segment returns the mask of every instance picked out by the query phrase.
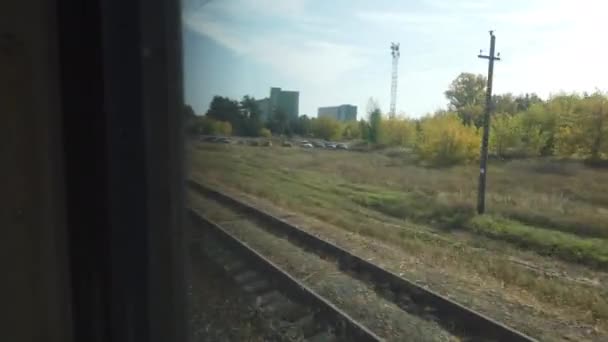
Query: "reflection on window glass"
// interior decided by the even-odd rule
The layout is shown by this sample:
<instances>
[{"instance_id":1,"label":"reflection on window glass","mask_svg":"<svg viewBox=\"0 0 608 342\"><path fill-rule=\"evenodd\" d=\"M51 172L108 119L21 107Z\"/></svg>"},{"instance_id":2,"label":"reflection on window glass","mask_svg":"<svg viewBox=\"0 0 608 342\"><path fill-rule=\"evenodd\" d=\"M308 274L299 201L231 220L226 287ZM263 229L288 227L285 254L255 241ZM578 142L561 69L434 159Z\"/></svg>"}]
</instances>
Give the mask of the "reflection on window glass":
<instances>
[{"instance_id":1,"label":"reflection on window glass","mask_svg":"<svg viewBox=\"0 0 608 342\"><path fill-rule=\"evenodd\" d=\"M605 290L608 262L608 69L601 58L608 50L600 25L607 10L602 2L588 1L395 1L231 0L192 1L184 3L183 22L186 133L187 131L189 228L192 234L192 326L195 340L231 341L308 340L312 341L401 340L447 341L608 340L608 301Z\"/></svg>"}]
</instances>

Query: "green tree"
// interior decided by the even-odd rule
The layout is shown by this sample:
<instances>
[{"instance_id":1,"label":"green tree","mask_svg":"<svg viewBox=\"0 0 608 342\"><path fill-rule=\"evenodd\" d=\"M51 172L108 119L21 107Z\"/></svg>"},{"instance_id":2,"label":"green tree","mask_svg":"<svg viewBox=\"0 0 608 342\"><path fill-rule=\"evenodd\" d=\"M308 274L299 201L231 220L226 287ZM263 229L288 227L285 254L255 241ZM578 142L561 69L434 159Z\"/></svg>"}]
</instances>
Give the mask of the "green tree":
<instances>
[{"instance_id":1,"label":"green tree","mask_svg":"<svg viewBox=\"0 0 608 342\"><path fill-rule=\"evenodd\" d=\"M449 101L449 109L457 112L462 121L466 125L475 124L479 124L479 119L475 120L480 110L483 111L485 95L486 79L484 75L477 75L470 73L461 73L450 85L444 94Z\"/></svg>"},{"instance_id":2,"label":"green tree","mask_svg":"<svg viewBox=\"0 0 608 342\"><path fill-rule=\"evenodd\" d=\"M232 135L232 127L230 123L225 121L221 121L215 120L207 116L198 117L198 115L194 120L191 128L193 132L200 134L213 135L217 134L222 135Z\"/></svg>"},{"instance_id":3,"label":"green tree","mask_svg":"<svg viewBox=\"0 0 608 342\"><path fill-rule=\"evenodd\" d=\"M557 116L549 111L546 105L542 103L537 103L532 105L524 112L519 115L519 127L521 134L521 141L524 147L522 150L529 156L536 156L541 155L548 156L553 154L556 129L556 120Z\"/></svg>"},{"instance_id":4,"label":"green tree","mask_svg":"<svg viewBox=\"0 0 608 342\"><path fill-rule=\"evenodd\" d=\"M261 111L255 99L255 98L245 95L240 102L240 106L241 110L243 123L242 127L243 131L239 133L244 135L251 136L256 136L259 132L263 125L261 118Z\"/></svg>"},{"instance_id":5,"label":"green tree","mask_svg":"<svg viewBox=\"0 0 608 342\"><path fill-rule=\"evenodd\" d=\"M362 119L358 122L361 136L362 139L366 141L370 141L370 128L369 123Z\"/></svg>"},{"instance_id":6,"label":"green tree","mask_svg":"<svg viewBox=\"0 0 608 342\"><path fill-rule=\"evenodd\" d=\"M314 136L323 139L328 140L332 140L339 139L341 131L340 130L341 126L339 122L331 118L325 117L321 117L313 121L312 130Z\"/></svg>"},{"instance_id":7,"label":"green tree","mask_svg":"<svg viewBox=\"0 0 608 342\"><path fill-rule=\"evenodd\" d=\"M214 128L215 134L218 134L227 136L232 135L232 126L230 122L224 121L216 121L214 124Z\"/></svg>"},{"instance_id":8,"label":"green tree","mask_svg":"<svg viewBox=\"0 0 608 342\"><path fill-rule=\"evenodd\" d=\"M359 122L355 121L347 121L349 122L345 122L342 126L342 138L349 140L357 139L361 139L361 128Z\"/></svg>"},{"instance_id":9,"label":"green tree","mask_svg":"<svg viewBox=\"0 0 608 342\"><path fill-rule=\"evenodd\" d=\"M289 119L287 114L283 109L277 108L272 114L271 118L269 121L269 127L271 131L275 134L283 135L291 133L289 127Z\"/></svg>"},{"instance_id":10,"label":"green tree","mask_svg":"<svg viewBox=\"0 0 608 342\"><path fill-rule=\"evenodd\" d=\"M580 111L587 113L581 122L586 132L583 149L592 160L599 160L604 154L608 152L608 96L597 91L596 93L582 100L580 106Z\"/></svg>"},{"instance_id":11,"label":"green tree","mask_svg":"<svg viewBox=\"0 0 608 342\"><path fill-rule=\"evenodd\" d=\"M577 155L594 160L598 160L604 157L608 152L608 95L597 92L582 98L571 98L569 99L562 97L559 100L565 108L559 118L559 127L557 135L558 145L557 150L563 155Z\"/></svg>"},{"instance_id":12,"label":"green tree","mask_svg":"<svg viewBox=\"0 0 608 342\"><path fill-rule=\"evenodd\" d=\"M457 111L458 116L465 125L475 125L476 127L480 127L483 125L484 113L484 106L480 105L466 105Z\"/></svg>"},{"instance_id":13,"label":"green tree","mask_svg":"<svg viewBox=\"0 0 608 342\"><path fill-rule=\"evenodd\" d=\"M272 136L271 132L270 130L266 128L261 128L258 134L258 135L265 138L271 138Z\"/></svg>"},{"instance_id":14,"label":"green tree","mask_svg":"<svg viewBox=\"0 0 608 342\"><path fill-rule=\"evenodd\" d=\"M491 127L489 139L489 147L490 151L500 157L509 157L514 151L520 147L521 135L519 129L519 122L518 117L503 113L496 114L491 122Z\"/></svg>"},{"instance_id":15,"label":"green tree","mask_svg":"<svg viewBox=\"0 0 608 342\"><path fill-rule=\"evenodd\" d=\"M194 119L196 116L195 112L191 106L187 104L185 104L183 108L183 115L186 120Z\"/></svg>"},{"instance_id":16,"label":"green tree","mask_svg":"<svg viewBox=\"0 0 608 342\"><path fill-rule=\"evenodd\" d=\"M244 118L245 118L241 109L239 102L226 97L214 96L210 104L210 106L206 114L210 118L219 121L229 122L234 130L237 134L243 134Z\"/></svg>"},{"instance_id":17,"label":"green tree","mask_svg":"<svg viewBox=\"0 0 608 342\"><path fill-rule=\"evenodd\" d=\"M299 135L306 136L310 135L312 131L312 122L310 118L306 115L302 115L292 122L291 126L294 133Z\"/></svg>"},{"instance_id":18,"label":"green tree","mask_svg":"<svg viewBox=\"0 0 608 342\"><path fill-rule=\"evenodd\" d=\"M532 105L536 104L543 103L543 101L537 94L533 93L530 94L526 93L527 94L517 96L514 100L517 105L516 112L519 112L528 110Z\"/></svg>"},{"instance_id":19,"label":"green tree","mask_svg":"<svg viewBox=\"0 0 608 342\"><path fill-rule=\"evenodd\" d=\"M493 107L492 109L493 113L502 113L511 114L511 115L515 114L519 111L518 106L518 102L517 104L516 99L510 92L505 94L497 95L493 95L492 99Z\"/></svg>"},{"instance_id":20,"label":"green tree","mask_svg":"<svg viewBox=\"0 0 608 342\"><path fill-rule=\"evenodd\" d=\"M378 143L380 141L382 121L382 115L379 109L375 109L370 115L369 136L369 138L370 142L374 143Z\"/></svg>"},{"instance_id":21,"label":"green tree","mask_svg":"<svg viewBox=\"0 0 608 342\"><path fill-rule=\"evenodd\" d=\"M191 106L185 104L182 110L183 117L184 123L183 121L183 126L188 134L200 134L197 122L197 118L198 118L195 113Z\"/></svg>"},{"instance_id":22,"label":"green tree","mask_svg":"<svg viewBox=\"0 0 608 342\"><path fill-rule=\"evenodd\" d=\"M374 143L378 143L380 140L381 131L382 117L381 111L378 103L374 98L369 98L367 106L367 110L369 117L369 124L368 141Z\"/></svg>"}]
</instances>

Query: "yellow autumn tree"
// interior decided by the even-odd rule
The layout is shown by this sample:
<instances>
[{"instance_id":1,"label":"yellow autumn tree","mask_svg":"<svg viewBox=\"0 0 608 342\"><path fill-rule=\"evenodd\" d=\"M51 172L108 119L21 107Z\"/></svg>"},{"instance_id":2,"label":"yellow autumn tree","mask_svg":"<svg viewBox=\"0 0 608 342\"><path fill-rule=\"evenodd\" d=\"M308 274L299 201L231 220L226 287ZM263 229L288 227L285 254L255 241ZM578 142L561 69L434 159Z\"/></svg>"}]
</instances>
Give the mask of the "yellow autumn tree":
<instances>
[{"instance_id":1,"label":"yellow autumn tree","mask_svg":"<svg viewBox=\"0 0 608 342\"><path fill-rule=\"evenodd\" d=\"M362 134L361 133L361 128L359 122L355 121L349 121L341 125L342 134L342 138L347 140L360 139L361 139Z\"/></svg>"},{"instance_id":2,"label":"yellow autumn tree","mask_svg":"<svg viewBox=\"0 0 608 342\"><path fill-rule=\"evenodd\" d=\"M414 144L416 136L416 130L415 123L409 120L405 119L393 118L381 121L380 130L380 143L385 145L394 146L411 146Z\"/></svg>"},{"instance_id":3,"label":"yellow autumn tree","mask_svg":"<svg viewBox=\"0 0 608 342\"><path fill-rule=\"evenodd\" d=\"M435 165L443 166L472 161L478 157L480 146L480 136L477 130L474 126L466 126L462 124L460 119L455 113L446 113L424 118L420 121L420 127L416 142L415 149L421 159Z\"/></svg>"},{"instance_id":4,"label":"yellow autumn tree","mask_svg":"<svg viewBox=\"0 0 608 342\"><path fill-rule=\"evenodd\" d=\"M320 117L312 121L312 132L315 137L324 139L329 140L339 139L341 134L341 124L336 120L331 118L325 117Z\"/></svg>"}]
</instances>

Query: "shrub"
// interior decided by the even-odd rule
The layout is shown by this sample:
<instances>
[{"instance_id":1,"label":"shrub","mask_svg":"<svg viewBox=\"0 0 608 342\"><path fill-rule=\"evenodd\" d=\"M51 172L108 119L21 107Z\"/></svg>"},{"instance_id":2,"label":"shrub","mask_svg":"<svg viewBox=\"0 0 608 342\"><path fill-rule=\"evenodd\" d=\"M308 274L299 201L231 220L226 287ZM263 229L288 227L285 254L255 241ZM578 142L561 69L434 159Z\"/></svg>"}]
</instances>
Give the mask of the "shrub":
<instances>
[{"instance_id":1,"label":"shrub","mask_svg":"<svg viewBox=\"0 0 608 342\"><path fill-rule=\"evenodd\" d=\"M342 138L347 140L360 139L362 135L361 130L361 128L359 122L355 121L351 121L344 124L343 123L342 134Z\"/></svg>"},{"instance_id":2,"label":"shrub","mask_svg":"<svg viewBox=\"0 0 608 342\"><path fill-rule=\"evenodd\" d=\"M214 135L214 134L225 135L231 135L232 131L232 125L228 122L215 120L207 116L198 117L190 124L191 126L187 129L194 133Z\"/></svg>"},{"instance_id":3,"label":"shrub","mask_svg":"<svg viewBox=\"0 0 608 342\"><path fill-rule=\"evenodd\" d=\"M405 119L389 119L381 121L380 126L380 131L379 142L384 145L393 146L412 146L415 140L416 132L415 123Z\"/></svg>"},{"instance_id":4,"label":"shrub","mask_svg":"<svg viewBox=\"0 0 608 342\"><path fill-rule=\"evenodd\" d=\"M521 137L517 118L508 114L496 114L491 122L489 142L489 150L493 153L500 157L508 157L512 155L510 152L517 148L521 141Z\"/></svg>"},{"instance_id":5,"label":"shrub","mask_svg":"<svg viewBox=\"0 0 608 342\"><path fill-rule=\"evenodd\" d=\"M213 123L214 130L214 134L226 135L227 136L232 134L232 126L230 122L222 121L217 121Z\"/></svg>"},{"instance_id":6,"label":"shrub","mask_svg":"<svg viewBox=\"0 0 608 342\"><path fill-rule=\"evenodd\" d=\"M327 140L332 140L340 138L340 130L341 126L338 121L330 118L325 117L321 117L314 120L312 124L312 132L315 137L321 138Z\"/></svg>"},{"instance_id":7,"label":"shrub","mask_svg":"<svg viewBox=\"0 0 608 342\"><path fill-rule=\"evenodd\" d=\"M263 128L259 130L258 135L265 138L271 138L272 136L271 132L270 130L266 128Z\"/></svg>"},{"instance_id":8,"label":"shrub","mask_svg":"<svg viewBox=\"0 0 608 342\"><path fill-rule=\"evenodd\" d=\"M443 166L472 161L476 159L479 153L480 143L480 137L475 127L462 125L460 120L453 112L425 118L421 120L415 149L421 159L437 166Z\"/></svg>"}]
</instances>

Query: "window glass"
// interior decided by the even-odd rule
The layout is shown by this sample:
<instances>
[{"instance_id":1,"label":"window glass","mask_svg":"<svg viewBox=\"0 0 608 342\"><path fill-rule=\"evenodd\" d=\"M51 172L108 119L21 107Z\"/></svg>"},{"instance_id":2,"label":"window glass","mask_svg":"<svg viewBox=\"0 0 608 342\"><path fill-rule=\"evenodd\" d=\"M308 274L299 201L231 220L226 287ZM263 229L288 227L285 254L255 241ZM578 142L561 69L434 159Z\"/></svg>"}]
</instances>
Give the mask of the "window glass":
<instances>
[{"instance_id":1,"label":"window glass","mask_svg":"<svg viewBox=\"0 0 608 342\"><path fill-rule=\"evenodd\" d=\"M606 292L608 253L608 70L602 57L608 52L605 36L605 3L598 1L413 1L213 0L185 2L182 15L183 27L186 139L192 266L192 329L195 340L232 341L306 340L413 340L436 341L485 340L560 340L595 341L608 340L608 299Z\"/></svg>"}]
</instances>

